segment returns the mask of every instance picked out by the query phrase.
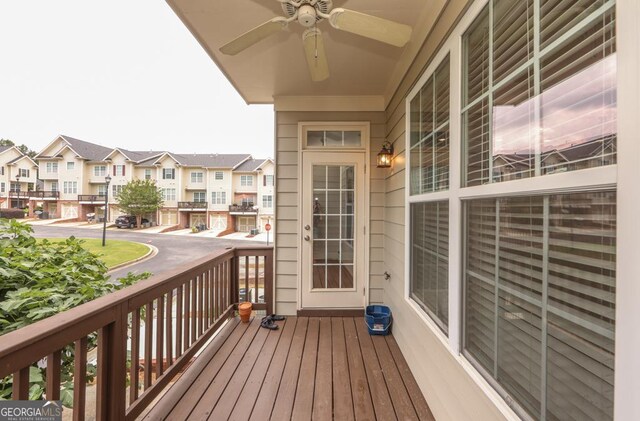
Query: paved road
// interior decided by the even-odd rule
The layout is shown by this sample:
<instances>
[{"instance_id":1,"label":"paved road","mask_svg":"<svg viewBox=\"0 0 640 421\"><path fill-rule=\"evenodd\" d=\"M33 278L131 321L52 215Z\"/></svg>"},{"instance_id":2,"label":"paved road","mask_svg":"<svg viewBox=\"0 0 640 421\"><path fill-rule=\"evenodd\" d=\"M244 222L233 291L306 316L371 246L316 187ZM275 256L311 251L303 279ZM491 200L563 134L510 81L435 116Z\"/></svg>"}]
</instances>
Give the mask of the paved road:
<instances>
[{"instance_id":1,"label":"paved road","mask_svg":"<svg viewBox=\"0 0 640 421\"><path fill-rule=\"evenodd\" d=\"M160 234L151 234L136 232L132 230L107 230L107 239L119 239L139 242L155 246L158 250L158 254L151 258L125 268L117 270L111 275L117 278L124 275L128 272L138 273L146 271L158 274L202 257L210 253L223 250L229 247L235 246L264 244L242 240L232 240L213 238ZM78 238L101 238L102 230L69 227L37 226L33 226L35 237L68 237L73 235Z\"/></svg>"}]
</instances>

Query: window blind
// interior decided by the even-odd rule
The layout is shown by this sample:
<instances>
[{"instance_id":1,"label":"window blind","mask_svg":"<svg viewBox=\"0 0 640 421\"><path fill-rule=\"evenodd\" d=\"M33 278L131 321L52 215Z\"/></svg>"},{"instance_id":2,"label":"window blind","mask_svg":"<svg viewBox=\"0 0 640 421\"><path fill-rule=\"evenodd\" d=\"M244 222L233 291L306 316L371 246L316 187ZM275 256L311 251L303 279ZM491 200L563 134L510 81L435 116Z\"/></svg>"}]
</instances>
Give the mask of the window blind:
<instances>
[{"instance_id":1,"label":"window blind","mask_svg":"<svg viewBox=\"0 0 640 421\"><path fill-rule=\"evenodd\" d=\"M520 407L536 418L540 417L543 410L547 420L612 420L613 406L615 300L615 268L616 192L593 192L538 196L475 200L466 203L464 349L500 386L505 394L515 399Z\"/></svg>"},{"instance_id":2,"label":"window blind","mask_svg":"<svg viewBox=\"0 0 640 421\"><path fill-rule=\"evenodd\" d=\"M434 202L416 203L411 205L411 279L410 286L411 296L436 322L446 334L448 330L448 216L449 207L447 201Z\"/></svg>"}]
</instances>

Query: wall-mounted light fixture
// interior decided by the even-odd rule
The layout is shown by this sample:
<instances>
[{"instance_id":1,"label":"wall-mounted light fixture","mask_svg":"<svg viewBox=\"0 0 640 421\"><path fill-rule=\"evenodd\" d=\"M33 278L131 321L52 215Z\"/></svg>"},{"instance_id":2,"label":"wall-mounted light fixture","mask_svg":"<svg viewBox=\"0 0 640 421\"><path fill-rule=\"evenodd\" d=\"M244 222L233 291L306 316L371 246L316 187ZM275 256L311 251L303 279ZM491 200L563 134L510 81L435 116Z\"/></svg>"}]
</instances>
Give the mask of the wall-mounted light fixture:
<instances>
[{"instance_id":1,"label":"wall-mounted light fixture","mask_svg":"<svg viewBox=\"0 0 640 421\"><path fill-rule=\"evenodd\" d=\"M381 151L377 155L377 168L390 168L393 155L393 147L387 140L383 144Z\"/></svg>"}]
</instances>

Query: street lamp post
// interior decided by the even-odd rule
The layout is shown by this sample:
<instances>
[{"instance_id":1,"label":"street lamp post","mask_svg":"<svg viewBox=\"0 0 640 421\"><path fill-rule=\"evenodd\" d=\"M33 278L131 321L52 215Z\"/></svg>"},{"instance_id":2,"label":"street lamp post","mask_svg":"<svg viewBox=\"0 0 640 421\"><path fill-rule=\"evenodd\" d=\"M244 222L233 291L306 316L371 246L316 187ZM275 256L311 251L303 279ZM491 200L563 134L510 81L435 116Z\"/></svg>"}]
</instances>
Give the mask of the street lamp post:
<instances>
[{"instance_id":1,"label":"street lamp post","mask_svg":"<svg viewBox=\"0 0 640 421\"><path fill-rule=\"evenodd\" d=\"M104 212L103 217L103 227L102 246L104 247L106 243L106 226L108 214L108 199L109 185L111 180L111 176L107 174L105 178L106 185L105 198Z\"/></svg>"},{"instance_id":2,"label":"street lamp post","mask_svg":"<svg viewBox=\"0 0 640 421\"><path fill-rule=\"evenodd\" d=\"M21 203L20 198L20 174L18 173L15 177L17 183L16 192L16 208L20 208ZM20 171L19 168L18 171Z\"/></svg>"}]
</instances>

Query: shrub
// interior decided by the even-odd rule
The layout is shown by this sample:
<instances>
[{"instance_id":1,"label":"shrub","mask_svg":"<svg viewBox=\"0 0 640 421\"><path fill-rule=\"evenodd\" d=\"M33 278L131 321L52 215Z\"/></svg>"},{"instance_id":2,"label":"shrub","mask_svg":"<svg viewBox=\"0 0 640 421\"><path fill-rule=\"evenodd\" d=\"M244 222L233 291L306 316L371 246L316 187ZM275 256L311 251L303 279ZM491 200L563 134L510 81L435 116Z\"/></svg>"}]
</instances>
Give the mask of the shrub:
<instances>
[{"instance_id":1,"label":"shrub","mask_svg":"<svg viewBox=\"0 0 640 421\"><path fill-rule=\"evenodd\" d=\"M107 274L107 268L97 255L82 248L82 241L72 237L62 242L50 242L46 240L38 243L32 235L32 228L28 225L14 220L0 219L0 335L7 333L123 288L151 275L147 272L137 275L129 274L115 282ZM62 383L61 398L66 406L71 406L73 393L73 346L67 346L62 353ZM31 366L31 377L30 399L41 399L44 391L45 374L44 363ZM10 398L12 378L9 376L0 380L0 399ZM95 366L88 365L87 381L91 381L95 375ZM96 346L96 335L89 335L88 341L90 349Z\"/></svg>"},{"instance_id":2,"label":"shrub","mask_svg":"<svg viewBox=\"0 0 640 421\"><path fill-rule=\"evenodd\" d=\"M25 211L22 209L11 208L13 209L0 209L0 218L15 219L21 219L25 217Z\"/></svg>"}]
</instances>

